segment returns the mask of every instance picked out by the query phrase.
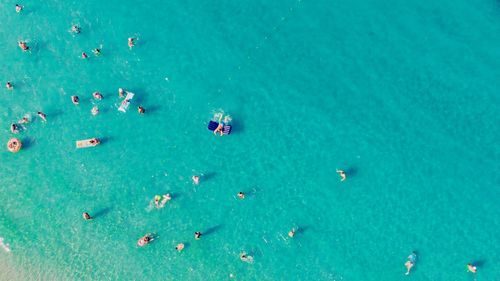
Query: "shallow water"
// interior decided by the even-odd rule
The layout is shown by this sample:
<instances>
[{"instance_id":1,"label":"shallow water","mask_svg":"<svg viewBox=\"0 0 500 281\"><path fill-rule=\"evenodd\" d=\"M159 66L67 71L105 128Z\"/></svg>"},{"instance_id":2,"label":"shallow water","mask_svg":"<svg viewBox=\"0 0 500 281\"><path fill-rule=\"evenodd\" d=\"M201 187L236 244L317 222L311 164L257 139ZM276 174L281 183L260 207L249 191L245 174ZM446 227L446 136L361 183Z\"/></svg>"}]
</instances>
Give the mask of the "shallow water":
<instances>
[{"instance_id":1,"label":"shallow water","mask_svg":"<svg viewBox=\"0 0 500 281\"><path fill-rule=\"evenodd\" d=\"M499 135L500 4L496 1L421 1L417 3L394 1L225 1L214 3L194 1L50 1L24 3L25 11L16 15L13 2L0 3L1 82L13 81L15 90L0 89L0 140L5 143L12 137L8 125L39 109L47 113L47 124L35 118L20 135L25 148L18 154L0 150L0 234L11 247L10 254L0 249L1 280L229 280L232 272L237 280L402 280L406 258L415 249L420 257L409 278L416 280L474 280L464 267L469 261L478 264L477 280L500 280L499 253ZM209 120L218 111L231 115L234 130L230 136L216 137L205 128ZM119 86L136 93L129 112L124 114L117 111ZM174 199L161 210L147 208L155 194L173 193ZM75 150L75 140L102 137L102 146ZM158 234L158 239L143 249L136 246L137 239L149 231ZM103 55L83 61L79 55L101 45ZM23 38L32 48L31 53L23 53L15 44ZM244 251L255 258L252 264L242 263L238 255ZM341 183L334 169L346 169L349 179ZM74 37L68 31L72 24L81 25L82 33ZM130 51L126 45L127 37L137 37L137 45ZM190 183L192 174L203 175L199 187ZM103 92L103 101L92 101L91 92ZM85 222L80 215L88 210L96 219ZM178 254L173 247L182 241L187 249ZM294 226L300 229L292 240L286 233ZM142 104L148 112L142 117L134 109ZM80 95L80 105L71 104L70 95ZM102 112L94 117L89 112L97 104ZM200 241L193 240L195 230L205 233ZM235 199L239 190L247 193L245 200Z\"/></svg>"}]
</instances>

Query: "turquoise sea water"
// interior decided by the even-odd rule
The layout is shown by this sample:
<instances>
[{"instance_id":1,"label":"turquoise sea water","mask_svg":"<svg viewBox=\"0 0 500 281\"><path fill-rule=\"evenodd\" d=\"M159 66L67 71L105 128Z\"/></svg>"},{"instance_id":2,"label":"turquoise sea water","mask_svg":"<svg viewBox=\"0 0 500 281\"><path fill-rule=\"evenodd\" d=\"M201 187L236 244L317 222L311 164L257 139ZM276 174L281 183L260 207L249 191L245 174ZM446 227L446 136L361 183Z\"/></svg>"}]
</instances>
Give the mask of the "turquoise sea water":
<instances>
[{"instance_id":1,"label":"turquoise sea water","mask_svg":"<svg viewBox=\"0 0 500 281\"><path fill-rule=\"evenodd\" d=\"M0 83L13 82L15 90L0 89L0 234L10 246L10 254L0 249L0 280L378 280L500 280L500 176L499 172L500 37L500 1L360 1L286 0L264 1L93 1L25 1L23 13L15 14L14 1L0 2ZM4 145L12 136L8 125L39 109L47 114L47 124L35 118L18 137L25 143L22 152L13 155ZM205 128L214 113L223 111L233 117L234 130L230 136L216 137ZM119 86L136 93L128 113L117 112ZM153 196L170 192L175 198L162 209L149 208ZM75 140L102 137L103 145L83 150L75 150ZM410 276L405 276L404 262L411 251L418 251L419 259ZM137 239L149 232L157 233L158 239L143 249L136 246ZM24 54L17 46L18 40L27 40L33 52ZM465 271L468 261L479 265L476 277ZM244 251L255 258L252 264L240 262L239 254ZM82 26L81 34L74 36L67 31L73 23ZM335 169L346 169L349 179L341 183ZM189 178L195 174L203 175L200 185L195 187ZM103 92L103 101L92 101L91 92ZM97 218L85 222L80 215L86 210ZM70 95L80 95L80 106L71 105ZM139 39L131 51L127 46L127 37ZM297 225L300 230L292 240L286 233ZM134 109L142 104L148 112L140 117ZM91 50L102 45L102 56L93 57ZM89 112L96 103L102 112L94 117ZM173 248L182 241L187 247L181 254ZM195 230L205 233L200 241L193 240ZM235 199L239 190L247 193L245 200ZM91 56L87 61L79 59L83 50Z\"/></svg>"}]
</instances>

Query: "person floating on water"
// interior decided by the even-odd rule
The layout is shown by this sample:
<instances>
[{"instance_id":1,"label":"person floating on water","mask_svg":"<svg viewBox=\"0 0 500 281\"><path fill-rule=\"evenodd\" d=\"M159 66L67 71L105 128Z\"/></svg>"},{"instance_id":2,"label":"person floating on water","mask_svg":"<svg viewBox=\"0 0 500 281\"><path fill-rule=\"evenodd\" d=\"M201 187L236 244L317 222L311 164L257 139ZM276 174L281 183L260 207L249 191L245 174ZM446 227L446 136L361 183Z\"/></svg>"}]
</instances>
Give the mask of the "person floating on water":
<instances>
[{"instance_id":1,"label":"person floating on water","mask_svg":"<svg viewBox=\"0 0 500 281\"><path fill-rule=\"evenodd\" d=\"M10 128L11 132L16 134L19 133L19 129L17 124L13 123L10 125Z\"/></svg>"},{"instance_id":2,"label":"person floating on water","mask_svg":"<svg viewBox=\"0 0 500 281\"><path fill-rule=\"evenodd\" d=\"M239 199L244 199L245 197L245 196L244 192L239 192L237 195Z\"/></svg>"},{"instance_id":3,"label":"person floating on water","mask_svg":"<svg viewBox=\"0 0 500 281\"><path fill-rule=\"evenodd\" d=\"M124 98L125 96L124 92L125 92L123 88L119 88L118 91L119 96L120 98Z\"/></svg>"},{"instance_id":4,"label":"person floating on water","mask_svg":"<svg viewBox=\"0 0 500 281\"><path fill-rule=\"evenodd\" d=\"M29 49L29 47L25 41L20 41L19 43L18 41L18 46L24 51L28 51Z\"/></svg>"},{"instance_id":5,"label":"person floating on water","mask_svg":"<svg viewBox=\"0 0 500 281\"><path fill-rule=\"evenodd\" d=\"M71 33L78 34L82 31L81 30L79 26L75 25L74 24L71 28Z\"/></svg>"},{"instance_id":6,"label":"person floating on water","mask_svg":"<svg viewBox=\"0 0 500 281\"><path fill-rule=\"evenodd\" d=\"M475 274L477 271L477 267L470 263L468 263L467 266L467 271L468 271Z\"/></svg>"},{"instance_id":7,"label":"person floating on water","mask_svg":"<svg viewBox=\"0 0 500 281\"><path fill-rule=\"evenodd\" d=\"M153 241L153 235L151 234L147 234L145 235L138 240L137 245L141 247L148 244L152 241Z\"/></svg>"},{"instance_id":8,"label":"person floating on water","mask_svg":"<svg viewBox=\"0 0 500 281\"><path fill-rule=\"evenodd\" d=\"M86 220L91 220L92 218L89 214L88 212L84 212L82 215L85 221Z\"/></svg>"},{"instance_id":9,"label":"person floating on water","mask_svg":"<svg viewBox=\"0 0 500 281\"><path fill-rule=\"evenodd\" d=\"M79 103L79 97L75 95L73 96L71 96L71 101L72 99L73 104L78 105Z\"/></svg>"},{"instance_id":10,"label":"person floating on water","mask_svg":"<svg viewBox=\"0 0 500 281\"><path fill-rule=\"evenodd\" d=\"M38 113L37 111L37 115L45 122L47 122L46 115L47 114L43 114L45 113L39 111Z\"/></svg>"},{"instance_id":11,"label":"person floating on water","mask_svg":"<svg viewBox=\"0 0 500 281\"><path fill-rule=\"evenodd\" d=\"M341 181L345 181L346 179L346 175L345 171L337 169L336 170L336 171L339 175L341 177Z\"/></svg>"},{"instance_id":12,"label":"person floating on water","mask_svg":"<svg viewBox=\"0 0 500 281\"><path fill-rule=\"evenodd\" d=\"M138 109L138 113L140 114L144 114L146 112L144 108L145 107L139 106Z\"/></svg>"},{"instance_id":13,"label":"person floating on water","mask_svg":"<svg viewBox=\"0 0 500 281\"><path fill-rule=\"evenodd\" d=\"M16 12L19 13L23 10L23 6L22 6L18 4L16 4L15 7Z\"/></svg>"},{"instance_id":14,"label":"person floating on water","mask_svg":"<svg viewBox=\"0 0 500 281\"><path fill-rule=\"evenodd\" d=\"M84 52L83 51L81 55L82 59L87 59L88 57L88 55Z\"/></svg>"},{"instance_id":15,"label":"person floating on water","mask_svg":"<svg viewBox=\"0 0 500 281\"><path fill-rule=\"evenodd\" d=\"M21 124L26 124L30 122L29 118L27 117L30 115L26 115L28 116L25 116L20 120L17 122Z\"/></svg>"},{"instance_id":16,"label":"person floating on water","mask_svg":"<svg viewBox=\"0 0 500 281\"><path fill-rule=\"evenodd\" d=\"M9 90L13 90L13 85L9 80L6 84L6 88Z\"/></svg>"},{"instance_id":17,"label":"person floating on water","mask_svg":"<svg viewBox=\"0 0 500 281\"><path fill-rule=\"evenodd\" d=\"M240 259L241 261L250 263L253 262L253 257L248 255L244 252L240 254Z\"/></svg>"},{"instance_id":18,"label":"person floating on water","mask_svg":"<svg viewBox=\"0 0 500 281\"><path fill-rule=\"evenodd\" d=\"M93 95L94 99L98 100L102 100L103 99L103 95L102 94L98 92L95 92L91 95Z\"/></svg>"},{"instance_id":19,"label":"person floating on water","mask_svg":"<svg viewBox=\"0 0 500 281\"><path fill-rule=\"evenodd\" d=\"M200 180L200 176L194 175L193 174L192 179L193 183L197 185L199 184Z\"/></svg>"},{"instance_id":20,"label":"person floating on water","mask_svg":"<svg viewBox=\"0 0 500 281\"><path fill-rule=\"evenodd\" d=\"M128 38L128 45L131 50L134 46L135 45L134 38Z\"/></svg>"},{"instance_id":21,"label":"person floating on water","mask_svg":"<svg viewBox=\"0 0 500 281\"><path fill-rule=\"evenodd\" d=\"M194 235L195 239L195 240L199 240L201 238L202 234L201 232L197 231L197 233L196 231Z\"/></svg>"},{"instance_id":22,"label":"person floating on water","mask_svg":"<svg viewBox=\"0 0 500 281\"><path fill-rule=\"evenodd\" d=\"M179 243L175 248L176 250L180 252L184 249L185 245L183 243Z\"/></svg>"},{"instance_id":23,"label":"person floating on water","mask_svg":"<svg viewBox=\"0 0 500 281\"><path fill-rule=\"evenodd\" d=\"M288 236L291 238L293 238L296 232L296 230L297 229L293 228L288 232Z\"/></svg>"},{"instance_id":24,"label":"person floating on water","mask_svg":"<svg viewBox=\"0 0 500 281\"><path fill-rule=\"evenodd\" d=\"M95 56L99 56L101 54L101 50L98 48L93 49L92 51Z\"/></svg>"},{"instance_id":25,"label":"person floating on water","mask_svg":"<svg viewBox=\"0 0 500 281\"><path fill-rule=\"evenodd\" d=\"M406 263L405 264L406 269L407 267L407 273L406 271L405 275L409 275L412 268L415 264L417 257L416 253L414 252L412 252L408 257L408 259Z\"/></svg>"}]
</instances>

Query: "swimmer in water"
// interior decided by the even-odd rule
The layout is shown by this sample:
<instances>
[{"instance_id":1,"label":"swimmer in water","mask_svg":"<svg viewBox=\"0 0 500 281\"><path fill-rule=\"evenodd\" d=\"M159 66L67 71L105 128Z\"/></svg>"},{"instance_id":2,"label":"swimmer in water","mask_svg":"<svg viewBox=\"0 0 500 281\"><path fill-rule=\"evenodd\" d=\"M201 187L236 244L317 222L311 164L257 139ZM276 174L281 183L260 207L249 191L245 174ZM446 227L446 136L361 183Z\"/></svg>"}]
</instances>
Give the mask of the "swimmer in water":
<instances>
[{"instance_id":1,"label":"swimmer in water","mask_svg":"<svg viewBox=\"0 0 500 281\"><path fill-rule=\"evenodd\" d=\"M160 208L160 203L161 197L160 195L156 195L154 198L154 202L157 208Z\"/></svg>"},{"instance_id":2,"label":"swimmer in water","mask_svg":"<svg viewBox=\"0 0 500 281\"><path fill-rule=\"evenodd\" d=\"M135 45L134 38L128 38L128 45L131 50L134 46Z\"/></svg>"},{"instance_id":3,"label":"swimmer in water","mask_svg":"<svg viewBox=\"0 0 500 281\"><path fill-rule=\"evenodd\" d=\"M162 204L164 204L172 199L171 195L169 194L165 194L164 196L163 194L162 200Z\"/></svg>"},{"instance_id":4,"label":"swimmer in water","mask_svg":"<svg viewBox=\"0 0 500 281\"><path fill-rule=\"evenodd\" d=\"M16 4L15 7L16 12L19 13L23 10L23 6L22 6L18 4Z\"/></svg>"},{"instance_id":5,"label":"swimmer in water","mask_svg":"<svg viewBox=\"0 0 500 281\"><path fill-rule=\"evenodd\" d=\"M30 122L31 121L27 118L29 117L24 116L26 117L24 117L20 120L17 122L21 124L26 124Z\"/></svg>"},{"instance_id":6,"label":"swimmer in water","mask_svg":"<svg viewBox=\"0 0 500 281\"><path fill-rule=\"evenodd\" d=\"M250 256L243 252L243 253L240 254L240 260L244 262L249 262L250 264L253 260L253 257Z\"/></svg>"},{"instance_id":7,"label":"swimmer in water","mask_svg":"<svg viewBox=\"0 0 500 281\"><path fill-rule=\"evenodd\" d=\"M415 264L417 256L415 252L412 252L408 257L408 259L406 263L405 264L406 269L407 267L407 273L406 271L405 275L409 275L412 268Z\"/></svg>"},{"instance_id":8,"label":"swimmer in water","mask_svg":"<svg viewBox=\"0 0 500 281\"><path fill-rule=\"evenodd\" d=\"M94 99L98 100L102 100L103 99L103 95L102 94L98 92L95 92L91 95L93 95Z\"/></svg>"},{"instance_id":9,"label":"swimmer in water","mask_svg":"<svg viewBox=\"0 0 500 281\"><path fill-rule=\"evenodd\" d=\"M101 53L100 49L98 48L96 48L91 51L93 52L95 56L99 56Z\"/></svg>"},{"instance_id":10,"label":"swimmer in water","mask_svg":"<svg viewBox=\"0 0 500 281\"><path fill-rule=\"evenodd\" d=\"M245 194L243 192L239 192L237 195L239 199L244 199L245 198Z\"/></svg>"},{"instance_id":11,"label":"swimmer in water","mask_svg":"<svg viewBox=\"0 0 500 281\"><path fill-rule=\"evenodd\" d=\"M11 82L7 82L6 84L6 88L9 90L13 90L13 86Z\"/></svg>"},{"instance_id":12,"label":"swimmer in water","mask_svg":"<svg viewBox=\"0 0 500 281\"><path fill-rule=\"evenodd\" d=\"M341 181L345 181L346 179L346 175L345 171L337 169L336 170L336 171L339 175L341 177Z\"/></svg>"},{"instance_id":13,"label":"swimmer in water","mask_svg":"<svg viewBox=\"0 0 500 281\"><path fill-rule=\"evenodd\" d=\"M12 123L10 127L11 132L16 134L19 133L19 129L17 125L18 124Z\"/></svg>"},{"instance_id":14,"label":"swimmer in water","mask_svg":"<svg viewBox=\"0 0 500 281\"><path fill-rule=\"evenodd\" d=\"M119 97L121 98L125 97L124 90L123 88L119 88L118 91Z\"/></svg>"},{"instance_id":15,"label":"swimmer in water","mask_svg":"<svg viewBox=\"0 0 500 281\"><path fill-rule=\"evenodd\" d=\"M297 229L293 228L288 232L288 236L291 238L293 238L296 232L296 230Z\"/></svg>"},{"instance_id":16,"label":"swimmer in water","mask_svg":"<svg viewBox=\"0 0 500 281\"><path fill-rule=\"evenodd\" d=\"M194 235L195 239L195 240L199 240L201 238L202 234L201 232L197 231L197 233L196 231Z\"/></svg>"},{"instance_id":17,"label":"swimmer in water","mask_svg":"<svg viewBox=\"0 0 500 281\"><path fill-rule=\"evenodd\" d=\"M147 234L142 237L141 237L137 243L137 245L142 247L143 246L150 243L153 239L153 238L151 234Z\"/></svg>"},{"instance_id":18,"label":"swimmer in water","mask_svg":"<svg viewBox=\"0 0 500 281\"><path fill-rule=\"evenodd\" d=\"M192 178L193 183L197 185L199 184L200 178L199 176L195 175L193 175Z\"/></svg>"},{"instance_id":19,"label":"swimmer in water","mask_svg":"<svg viewBox=\"0 0 500 281\"><path fill-rule=\"evenodd\" d=\"M78 105L79 103L79 97L75 95L73 96L71 96L71 101L72 99L73 104Z\"/></svg>"},{"instance_id":20,"label":"swimmer in water","mask_svg":"<svg viewBox=\"0 0 500 281\"><path fill-rule=\"evenodd\" d=\"M27 46L26 42L22 41L20 41L19 43L18 41L18 45L23 51L27 51L29 50L29 46Z\"/></svg>"},{"instance_id":21,"label":"swimmer in water","mask_svg":"<svg viewBox=\"0 0 500 281\"><path fill-rule=\"evenodd\" d=\"M180 252L184 249L185 245L183 243L179 243L175 248L176 250Z\"/></svg>"},{"instance_id":22,"label":"swimmer in water","mask_svg":"<svg viewBox=\"0 0 500 281\"><path fill-rule=\"evenodd\" d=\"M45 123L47 121L46 116L47 115L42 112L37 112L37 114Z\"/></svg>"},{"instance_id":23,"label":"swimmer in water","mask_svg":"<svg viewBox=\"0 0 500 281\"><path fill-rule=\"evenodd\" d=\"M138 113L140 114L144 114L145 112L145 111L144 107L140 106L138 108Z\"/></svg>"},{"instance_id":24,"label":"swimmer in water","mask_svg":"<svg viewBox=\"0 0 500 281\"><path fill-rule=\"evenodd\" d=\"M88 57L88 55L84 52L83 51L81 55L82 59L87 59Z\"/></svg>"},{"instance_id":25,"label":"swimmer in water","mask_svg":"<svg viewBox=\"0 0 500 281\"><path fill-rule=\"evenodd\" d=\"M70 31L75 34L79 34L81 31L80 27L76 25L74 25L72 26Z\"/></svg>"},{"instance_id":26,"label":"swimmer in water","mask_svg":"<svg viewBox=\"0 0 500 281\"><path fill-rule=\"evenodd\" d=\"M85 221L86 220L91 220L92 218L89 214L88 212L84 212L82 215Z\"/></svg>"},{"instance_id":27,"label":"swimmer in water","mask_svg":"<svg viewBox=\"0 0 500 281\"><path fill-rule=\"evenodd\" d=\"M94 106L91 110L91 114L94 116L96 116L99 112L99 110L97 106Z\"/></svg>"},{"instance_id":28,"label":"swimmer in water","mask_svg":"<svg viewBox=\"0 0 500 281\"><path fill-rule=\"evenodd\" d=\"M467 270L470 272L475 274L477 271L477 267L470 263L468 263L467 266Z\"/></svg>"}]
</instances>

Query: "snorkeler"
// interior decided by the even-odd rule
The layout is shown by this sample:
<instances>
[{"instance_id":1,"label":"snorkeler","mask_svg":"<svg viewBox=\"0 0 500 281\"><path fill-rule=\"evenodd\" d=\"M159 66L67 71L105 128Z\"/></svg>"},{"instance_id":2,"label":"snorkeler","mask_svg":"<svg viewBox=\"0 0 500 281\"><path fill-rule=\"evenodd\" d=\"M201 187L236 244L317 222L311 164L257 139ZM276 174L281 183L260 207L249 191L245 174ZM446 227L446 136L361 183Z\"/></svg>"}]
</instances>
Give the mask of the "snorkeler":
<instances>
[{"instance_id":1,"label":"snorkeler","mask_svg":"<svg viewBox=\"0 0 500 281\"><path fill-rule=\"evenodd\" d=\"M18 46L24 51L28 51L29 49L29 45L28 47L25 41L20 41L19 43L18 41Z\"/></svg>"},{"instance_id":2,"label":"snorkeler","mask_svg":"<svg viewBox=\"0 0 500 281\"><path fill-rule=\"evenodd\" d=\"M196 232L195 232L194 236L196 240L199 240L201 238L202 234L202 233L198 231Z\"/></svg>"},{"instance_id":3,"label":"snorkeler","mask_svg":"<svg viewBox=\"0 0 500 281\"><path fill-rule=\"evenodd\" d=\"M417 258L417 256L415 252L413 252L408 256L408 260L405 264L406 269L407 267L407 273L406 271L405 275L409 275L410 273L411 268L414 266Z\"/></svg>"},{"instance_id":4,"label":"snorkeler","mask_svg":"<svg viewBox=\"0 0 500 281\"><path fill-rule=\"evenodd\" d=\"M19 129L17 125L18 124L12 123L10 126L10 128L11 132L16 134L19 133Z\"/></svg>"},{"instance_id":5,"label":"snorkeler","mask_svg":"<svg viewBox=\"0 0 500 281\"><path fill-rule=\"evenodd\" d=\"M42 120L46 122L47 121L46 118L46 114L45 114L42 112L37 112L37 114Z\"/></svg>"},{"instance_id":6,"label":"snorkeler","mask_svg":"<svg viewBox=\"0 0 500 281\"><path fill-rule=\"evenodd\" d=\"M75 95L73 96L71 96L71 101L72 99L73 104L78 105L79 103L79 97Z\"/></svg>"},{"instance_id":7,"label":"snorkeler","mask_svg":"<svg viewBox=\"0 0 500 281\"><path fill-rule=\"evenodd\" d=\"M80 27L76 25L74 25L72 26L70 31L75 34L79 34L81 31Z\"/></svg>"},{"instance_id":8,"label":"snorkeler","mask_svg":"<svg viewBox=\"0 0 500 281\"><path fill-rule=\"evenodd\" d=\"M84 212L82 215L85 220L91 220L92 218L89 214L88 212Z\"/></svg>"},{"instance_id":9,"label":"snorkeler","mask_svg":"<svg viewBox=\"0 0 500 281\"><path fill-rule=\"evenodd\" d=\"M138 113L140 114L144 114L146 112L144 108L145 107L139 106L138 109Z\"/></svg>"},{"instance_id":10,"label":"snorkeler","mask_svg":"<svg viewBox=\"0 0 500 281\"><path fill-rule=\"evenodd\" d=\"M95 92L91 95L93 95L94 99L98 100L102 100L103 99L103 95L102 94L98 92Z\"/></svg>"},{"instance_id":11,"label":"snorkeler","mask_svg":"<svg viewBox=\"0 0 500 281\"><path fill-rule=\"evenodd\" d=\"M180 252L184 249L185 245L183 243L179 243L175 248L176 250Z\"/></svg>"},{"instance_id":12,"label":"snorkeler","mask_svg":"<svg viewBox=\"0 0 500 281\"><path fill-rule=\"evenodd\" d=\"M135 45L134 38L128 38L128 45L131 50L134 46Z\"/></svg>"},{"instance_id":13,"label":"snorkeler","mask_svg":"<svg viewBox=\"0 0 500 281\"><path fill-rule=\"evenodd\" d=\"M337 169L336 170L336 171L339 175L341 177L341 181L347 180L346 179L346 175L345 171Z\"/></svg>"},{"instance_id":14,"label":"snorkeler","mask_svg":"<svg viewBox=\"0 0 500 281\"><path fill-rule=\"evenodd\" d=\"M245 197L245 196L244 192L239 192L237 195L239 199L244 199Z\"/></svg>"},{"instance_id":15,"label":"snorkeler","mask_svg":"<svg viewBox=\"0 0 500 281\"><path fill-rule=\"evenodd\" d=\"M197 185L199 184L200 178L199 176L195 175L193 175L192 178L193 183Z\"/></svg>"},{"instance_id":16,"label":"snorkeler","mask_svg":"<svg viewBox=\"0 0 500 281\"><path fill-rule=\"evenodd\" d=\"M476 273L477 271L477 267L470 263L468 263L467 266L467 270L472 273Z\"/></svg>"},{"instance_id":17,"label":"snorkeler","mask_svg":"<svg viewBox=\"0 0 500 281\"><path fill-rule=\"evenodd\" d=\"M16 4L15 7L16 12L19 13L22 11L23 8L24 7L18 4Z\"/></svg>"},{"instance_id":18,"label":"snorkeler","mask_svg":"<svg viewBox=\"0 0 500 281\"><path fill-rule=\"evenodd\" d=\"M83 51L81 55L82 59L87 59L88 57L88 55L84 52Z\"/></svg>"},{"instance_id":19,"label":"snorkeler","mask_svg":"<svg viewBox=\"0 0 500 281\"><path fill-rule=\"evenodd\" d=\"M93 49L92 51L95 56L99 56L101 53L100 49L98 48Z\"/></svg>"},{"instance_id":20,"label":"snorkeler","mask_svg":"<svg viewBox=\"0 0 500 281\"><path fill-rule=\"evenodd\" d=\"M11 82L7 82L6 84L6 88L9 90L13 90L13 86Z\"/></svg>"}]
</instances>

